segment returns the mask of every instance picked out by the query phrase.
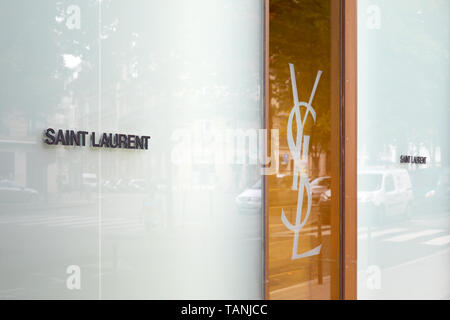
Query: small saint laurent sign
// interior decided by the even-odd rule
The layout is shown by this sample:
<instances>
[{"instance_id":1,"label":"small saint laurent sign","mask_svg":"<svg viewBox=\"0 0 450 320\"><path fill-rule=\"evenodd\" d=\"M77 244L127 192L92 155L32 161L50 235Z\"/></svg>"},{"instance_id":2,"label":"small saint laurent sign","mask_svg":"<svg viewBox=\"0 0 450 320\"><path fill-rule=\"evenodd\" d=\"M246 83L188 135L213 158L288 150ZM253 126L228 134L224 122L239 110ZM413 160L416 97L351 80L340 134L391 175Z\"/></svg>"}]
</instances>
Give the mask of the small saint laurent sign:
<instances>
[{"instance_id":1,"label":"small saint laurent sign","mask_svg":"<svg viewBox=\"0 0 450 320\"><path fill-rule=\"evenodd\" d=\"M49 145L79 146L86 146L86 144L92 147L115 148L147 150L150 136L142 136L129 134L109 133L102 133L97 135L95 132L68 130L47 128L44 133L45 135L44 142Z\"/></svg>"},{"instance_id":2,"label":"small saint laurent sign","mask_svg":"<svg viewBox=\"0 0 450 320\"><path fill-rule=\"evenodd\" d=\"M400 163L405 163L422 164L426 164L426 157L419 156L401 155L400 158Z\"/></svg>"}]
</instances>

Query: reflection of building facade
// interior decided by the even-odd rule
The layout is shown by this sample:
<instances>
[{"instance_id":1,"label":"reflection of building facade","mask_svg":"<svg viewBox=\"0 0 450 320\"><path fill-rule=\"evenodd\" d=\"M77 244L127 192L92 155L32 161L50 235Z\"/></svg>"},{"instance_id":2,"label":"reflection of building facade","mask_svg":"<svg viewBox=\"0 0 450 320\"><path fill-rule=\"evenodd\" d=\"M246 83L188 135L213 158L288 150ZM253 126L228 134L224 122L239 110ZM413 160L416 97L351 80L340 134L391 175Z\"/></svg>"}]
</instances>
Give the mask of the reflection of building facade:
<instances>
[{"instance_id":1,"label":"reflection of building facade","mask_svg":"<svg viewBox=\"0 0 450 320\"><path fill-rule=\"evenodd\" d=\"M29 132L33 129L29 126L32 122L22 114L16 113L3 118L2 125L3 129L0 138L1 166L0 179L12 180L21 186L33 188L45 193L46 189L46 173L39 170L35 170L35 165L42 165L47 164L47 160L51 161L52 156L48 155L46 160L35 163L35 161L38 150L38 139Z\"/></svg>"}]
</instances>

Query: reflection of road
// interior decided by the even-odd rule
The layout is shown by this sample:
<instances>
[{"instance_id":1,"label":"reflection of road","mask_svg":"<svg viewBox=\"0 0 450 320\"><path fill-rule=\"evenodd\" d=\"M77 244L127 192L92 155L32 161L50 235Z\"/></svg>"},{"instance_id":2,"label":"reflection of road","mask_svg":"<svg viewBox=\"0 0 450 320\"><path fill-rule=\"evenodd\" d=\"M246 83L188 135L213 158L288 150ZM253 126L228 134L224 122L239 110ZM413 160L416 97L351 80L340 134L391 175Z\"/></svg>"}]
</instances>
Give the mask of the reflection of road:
<instances>
[{"instance_id":1,"label":"reflection of road","mask_svg":"<svg viewBox=\"0 0 450 320\"><path fill-rule=\"evenodd\" d=\"M402 219L391 218L384 226L370 229L364 227L358 228L358 279L359 283L358 290L363 297L402 298L450 298L450 292L445 292L447 285L442 287L442 283L448 284L450 280L447 269L450 256L450 236L449 227L450 223L449 214L441 214L439 215L425 215L414 217L406 221ZM447 275L446 279L442 279L442 275Z\"/></svg>"},{"instance_id":2,"label":"reflection of road","mask_svg":"<svg viewBox=\"0 0 450 320\"><path fill-rule=\"evenodd\" d=\"M331 260L330 241L331 229L329 224L322 224L319 229L317 224L319 213L318 207L313 205L310 217L308 222L300 232L299 243L299 251L303 252L321 244L322 247L319 255L295 260L291 260L294 235L292 231L288 230L282 222L280 217L281 207L271 207L269 210L269 253L270 261L269 278L271 290L270 297L274 299L304 299L325 297L330 294L330 269L336 262ZM296 207L284 207L287 217L291 221L295 221Z\"/></svg>"},{"instance_id":3,"label":"reflection of road","mask_svg":"<svg viewBox=\"0 0 450 320\"><path fill-rule=\"evenodd\" d=\"M450 245L449 220L448 214L434 216L413 218L407 221L392 218L391 221L382 227L369 229L365 227L358 228L358 240L359 250L358 261L362 264L371 264L375 261L381 268L393 266L424 256L447 247ZM371 256L367 255L368 249L373 253L380 253L377 255ZM388 256L382 253L389 251L391 252Z\"/></svg>"},{"instance_id":4,"label":"reflection of road","mask_svg":"<svg viewBox=\"0 0 450 320\"><path fill-rule=\"evenodd\" d=\"M211 297L223 298L216 289L217 283L223 280L229 296L240 291L227 283L242 283L238 278L247 273L255 287L255 298L260 291L261 259L254 252L262 252L262 232L261 215L240 215L215 202L213 215L192 216L186 213L184 224L179 219L183 214L177 211L176 225L172 227L162 226L148 231L145 227L142 211L143 195L112 194L102 196L101 207L96 203L77 207L40 208L36 210L17 210L9 211L4 208L0 212L0 298L50 298L63 299L90 298L95 299L99 297L99 271L101 267L101 284L104 298L127 298L196 297L200 298ZM66 289L66 268L70 265L80 265L82 272L82 287L80 291ZM224 255L228 256L227 261L241 261L237 264L223 264ZM101 211L101 231L98 226L100 207ZM189 212L198 213L192 208L187 208ZM191 201L198 203L199 199L195 197ZM208 213L210 206L202 210Z\"/></svg>"},{"instance_id":5,"label":"reflection of road","mask_svg":"<svg viewBox=\"0 0 450 320\"><path fill-rule=\"evenodd\" d=\"M398 217L389 218L384 225L376 228L359 227L358 232L358 292L362 297L385 298L450 298L450 294L447 289L450 278L447 268L450 257L450 234L449 229L450 223L449 214L415 216L408 220ZM330 256L329 246L331 230L330 225L323 225L321 234L323 247L320 256L299 261L293 261L289 260L292 248L293 233L285 228L279 217L280 208L272 208L269 228L270 238L270 269L269 280L273 289L270 293L272 298L278 298L282 299L295 297L299 299L317 296L323 297L329 294L329 284L330 270L333 266ZM302 229L300 240L304 246L319 244L319 228L315 225L309 223ZM381 282L379 290L375 288L373 277L374 268L381 271ZM323 286L319 282L319 263L320 258L322 262ZM312 217L318 212L313 210Z\"/></svg>"},{"instance_id":6,"label":"reflection of road","mask_svg":"<svg viewBox=\"0 0 450 320\"><path fill-rule=\"evenodd\" d=\"M0 251L2 255L0 262L0 298L31 298L64 297L64 293L71 293L66 290L60 290L65 287L66 271L67 266L74 264L82 266L85 271L83 277L90 278L95 278L97 271L94 266L98 259L98 250L94 244L97 237L97 232L95 228L85 229L71 229L67 223L76 216L80 219L88 219L95 214L95 208L82 210L69 208L53 210L20 213L1 213L0 218ZM91 287L87 286L84 291L87 297L95 298L96 290L95 286ZM63 224L56 228L57 223Z\"/></svg>"},{"instance_id":7,"label":"reflection of road","mask_svg":"<svg viewBox=\"0 0 450 320\"><path fill-rule=\"evenodd\" d=\"M77 206L40 207L35 210L25 210L19 211L14 208L8 211L6 207L2 209L0 216L0 250L2 257L0 261L0 298L94 298L98 297L99 253L99 205L94 203L89 205ZM106 197L102 198L103 214L101 218L103 246L105 250L111 251L112 246L108 239L124 236L135 237L144 232L142 219L132 207L124 205L120 206ZM83 283L81 291L69 291L66 286L66 268L70 265L77 265L81 267ZM113 211L109 202L115 207Z\"/></svg>"},{"instance_id":8,"label":"reflection of road","mask_svg":"<svg viewBox=\"0 0 450 320\"><path fill-rule=\"evenodd\" d=\"M78 229L85 229L98 228L99 218L95 216L80 216L79 212L76 212L76 215L56 215L52 214L42 215L30 215L17 217L5 216L0 217L0 225L8 225L9 228L17 227L22 228L39 226L53 228L65 227L69 230ZM103 232L107 232L116 230L123 233L139 231L143 231L144 227L142 222L142 218L138 217L132 217L128 218L106 218L102 219L102 228Z\"/></svg>"}]
</instances>

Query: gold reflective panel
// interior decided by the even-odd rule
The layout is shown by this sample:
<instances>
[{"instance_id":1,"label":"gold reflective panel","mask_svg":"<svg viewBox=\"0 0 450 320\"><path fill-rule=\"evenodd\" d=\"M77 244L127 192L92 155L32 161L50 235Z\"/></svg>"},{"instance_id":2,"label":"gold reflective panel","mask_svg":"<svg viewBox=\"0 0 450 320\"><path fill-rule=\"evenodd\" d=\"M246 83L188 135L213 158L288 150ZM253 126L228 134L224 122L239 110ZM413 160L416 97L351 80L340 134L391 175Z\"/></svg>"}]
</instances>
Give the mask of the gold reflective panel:
<instances>
[{"instance_id":1,"label":"gold reflective panel","mask_svg":"<svg viewBox=\"0 0 450 320\"><path fill-rule=\"evenodd\" d=\"M270 133L268 148L272 159L277 159L266 172L266 299L338 299L340 295L340 272L339 268L340 238L339 200L340 196L340 137L340 78L340 29L340 5L338 1L295 0L269 0L268 12L267 52L269 92L267 104L268 108L266 123Z\"/></svg>"}]
</instances>

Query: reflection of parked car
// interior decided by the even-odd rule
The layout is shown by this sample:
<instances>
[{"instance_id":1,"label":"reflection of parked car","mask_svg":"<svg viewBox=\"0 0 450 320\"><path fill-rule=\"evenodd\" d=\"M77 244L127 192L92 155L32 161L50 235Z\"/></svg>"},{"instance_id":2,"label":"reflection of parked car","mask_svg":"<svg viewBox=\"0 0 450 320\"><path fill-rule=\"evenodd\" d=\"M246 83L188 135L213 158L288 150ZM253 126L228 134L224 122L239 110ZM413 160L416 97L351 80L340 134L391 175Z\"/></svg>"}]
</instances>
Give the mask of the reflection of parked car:
<instances>
[{"instance_id":1,"label":"reflection of parked car","mask_svg":"<svg viewBox=\"0 0 450 320\"><path fill-rule=\"evenodd\" d=\"M322 193L318 202L320 215L321 223L324 224L330 224L331 203L331 189L326 190L328 191L322 192Z\"/></svg>"},{"instance_id":2,"label":"reflection of parked car","mask_svg":"<svg viewBox=\"0 0 450 320\"><path fill-rule=\"evenodd\" d=\"M147 190L148 188L148 186L145 180L143 179L131 179L128 184L130 191L139 192L143 192Z\"/></svg>"},{"instance_id":3,"label":"reflection of parked car","mask_svg":"<svg viewBox=\"0 0 450 320\"><path fill-rule=\"evenodd\" d=\"M125 180L120 178L118 179L117 179L113 186L113 190L116 192L127 192L128 190L128 182Z\"/></svg>"},{"instance_id":4,"label":"reflection of parked car","mask_svg":"<svg viewBox=\"0 0 450 320\"><path fill-rule=\"evenodd\" d=\"M238 209L240 213L249 213L256 214L260 212L262 207L262 193L261 178L253 185L244 191L236 197L236 202Z\"/></svg>"},{"instance_id":5,"label":"reflection of parked car","mask_svg":"<svg viewBox=\"0 0 450 320\"><path fill-rule=\"evenodd\" d=\"M0 180L0 202L23 202L38 201L38 192L33 189L24 187L20 185L13 181L7 180Z\"/></svg>"},{"instance_id":6,"label":"reflection of parked car","mask_svg":"<svg viewBox=\"0 0 450 320\"><path fill-rule=\"evenodd\" d=\"M283 207L292 207L297 205L298 199L298 194L299 190L293 190L293 176L286 174L278 174L276 175L272 175L268 177L269 181L268 183L269 189L269 202L270 206ZM319 177L310 181L310 184L313 197L313 204L317 203L320 197L320 194L329 189L331 180L330 176L322 176L324 177Z\"/></svg>"},{"instance_id":7,"label":"reflection of parked car","mask_svg":"<svg viewBox=\"0 0 450 320\"><path fill-rule=\"evenodd\" d=\"M93 173L83 173L82 176L82 181L83 189L87 190L88 191L96 190L97 186L97 175Z\"/></svg>"},{"instance_id":8,"label":"reflection of parked car","mask_svg":"<svg viewBox=\"0 0 450 320\"><path fill-rule=\"evenodd\" d=\"M102 191L105 192L110 192L114 191L114 186L112 182L113 181L108 180L104 180L102 186Z\"/></svg>"},{"instance_id":9,"label":"reflection of parked car","mask_svg":"<svg viewBox=\"0 0 450 320\"><path fill-rule=\"evenodd\" d=\"M315 204L319 202L320 196L321 194L329 189L330 189L331 181L331 177L329 176L323 176L315 179L310 183L312 195L313 204Z\"/></svg>"},{"instance_id":10,"label":"reflection of parked car","mask_svg":"<svg viewBox=\"0 0 450 320\"><path fill-rule=\"evenodd\" d=\"M144 179L125 179L119 178L115 183L111 185L111 190L117 192L123 193L127 193L144 192L148 190L148 185Z\"/></svg>"},{"instance_id":11,"label":"reflection of parked car","mask_svg":"<svg viewBox=\"0 0 450 320\"><path fill-rule=\"evenodd\" d=\"M416 213L423 214L446 212L450 211L450 168L427 168L425 169L416 170L412 175L412 179L414 196L414 208Z\"/></svg>"},{"instance_id":12,"label":"reflection of parked car","mask_svg":"<svg viewBox=\"0 0 450 320\"><path fill-rule=\"evenodd\" d=\"M359 216L363 218L375 219L381 223L386 216L401 215L409 216L411 211L411 206L413 198L411 181L408 172L403 169L374 169L358 172L358 185L358 208Z\"/></svg>"},{"instance_id":13,"label":"reflection of parked car","mask_svg":"<svg viewBox=\"0 0 450 320\"><path fill-rule=\"evenodd\" d=\"M269 205L277 207L293 207L297 205L298 195L298 190L292 190L293 179L291 175L271 175L267 178L269 179L268 185L269 189Z\"/></svg>"}]
</instances>

